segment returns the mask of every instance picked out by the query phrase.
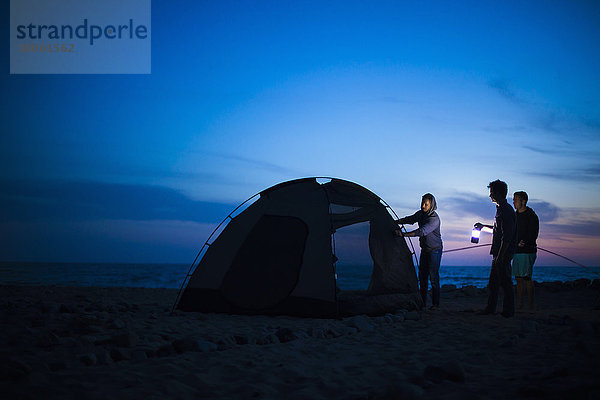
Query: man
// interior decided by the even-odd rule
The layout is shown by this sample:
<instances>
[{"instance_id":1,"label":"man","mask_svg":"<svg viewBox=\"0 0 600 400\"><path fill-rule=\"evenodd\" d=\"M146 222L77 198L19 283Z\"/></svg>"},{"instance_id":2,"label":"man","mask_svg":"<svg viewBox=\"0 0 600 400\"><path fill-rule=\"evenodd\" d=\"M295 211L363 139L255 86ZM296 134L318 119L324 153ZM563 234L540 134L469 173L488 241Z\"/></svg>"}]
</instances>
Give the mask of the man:
<instances>
[{"instance_id":1,"label":"man","mask_svg":"<svg viewBox=\"0 0 600 400\"><path fill-rule=\"evenodd\" d=\"M502 286L504 296L502 316L506 317L510 317L514 316L514 298L511 274L511 261L516 249L516 216L514 210L508 203L506 199L508 191L507 183L497 180L489 183L488 188L489 188L491 201L496 204L496 210L495 221L493 227L493 234L492 245L490 253L493 256L488 286L489 294L487 307L478 314L494 314L496 311L499 289ZM478 228L480 229L485 225L479 224Z\"/></svg>"},{"instance_id":2,"label":"man","mask_svg":"<svg viewBox=\"0 0 600 400\"><path fill-rule=\"evenodd\" d=\"M539 232L539 219L535 212L529 207L527 207L528 197L527 193L523 191L513 193L513 203L516 210L517 230L517 246L512 265L512 270L517 282L517 297L518 309L522 309L524 301L524 291L527 291L529 309L533 310L534 306L534 297L532 277L532 270L537 254L537 246L536 242Z\"/></svg>"},{"instance_id":3,"label":"man","mask_svg":"<svg viewBox=\"0 0 600 400\"><path fill-rule=\"evenodd\" d=\"M431 282L432 309L439 309L440 301L439 268L440 266L443 246L440 229L440 218L436 212L437 206L435 198L432 194L428 193L422 196L421 209L411 216L407 216L396 221L396 223L403 224L411 224L418 223L419 228L413 231L404 233L400 230L396 230L396 235L401 236L410 237L419 236L421 251L419 262L419 274L420 292L423 302L423 306L426 305L428 282L429 279Z\"/></svg>"}]
</instances>

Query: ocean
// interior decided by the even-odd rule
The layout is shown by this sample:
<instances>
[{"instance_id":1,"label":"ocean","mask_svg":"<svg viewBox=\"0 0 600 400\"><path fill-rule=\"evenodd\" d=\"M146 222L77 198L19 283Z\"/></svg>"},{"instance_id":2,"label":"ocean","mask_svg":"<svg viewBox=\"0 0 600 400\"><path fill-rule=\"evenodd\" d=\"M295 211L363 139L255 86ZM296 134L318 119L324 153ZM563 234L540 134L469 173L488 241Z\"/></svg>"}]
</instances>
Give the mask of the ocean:
<instances>
[{"instance_id":1,"label":"ocean","mask_svg":"<svg viewBox=\"0 0 600 400\"><path fill-rule=\"evenodd\" d=\"M180 288L190 268L189 264L130 264L108 263L30 263L0 262L0 285L46 285L69 286L126 287L167 288ZM486 287L490 266L442 266L440 270L440 284L452 284L458 287L469 285L480 287ZM554 281L567 281L583 278L591 279L600 278L600 267L584 268L575 266L557 267L534 266L533 279L539 282ZM343 265L337 264L338 287L343 290L363 290L368 287L371 270L371 266L361 265Z\"/></svg>"}]
</instances>

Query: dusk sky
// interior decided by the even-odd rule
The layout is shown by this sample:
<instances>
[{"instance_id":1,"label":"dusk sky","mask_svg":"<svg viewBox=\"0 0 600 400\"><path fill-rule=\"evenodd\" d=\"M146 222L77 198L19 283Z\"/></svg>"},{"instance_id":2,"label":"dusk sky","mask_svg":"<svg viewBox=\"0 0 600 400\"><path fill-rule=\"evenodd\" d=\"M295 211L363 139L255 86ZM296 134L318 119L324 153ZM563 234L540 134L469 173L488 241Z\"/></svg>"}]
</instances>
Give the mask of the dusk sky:
<instances>
[{"instance_id":1,"label":"dusk sky","mask_svg":"<svg viewBox=\"0 0 600 400\"><path fill-rule=\"evenodd\" d=\"M445 249L468 246L474 222L492 223L496 207L488 199L487 183L498 178L508 182L510 200L514 191L526 190L542 224L538 245L591 266L600 266L600 1L351 2L295 2L152 1L152 73L148 75L10 75L8 59L4 58L1 77L0 196L0 261L147 262L190 263L214 227L238 204L261 190L283 181L309 176L334 176L362 184L388 202L401 217L417 211L422 194L430 191L437 197ZM445 254L441 265L490 265L489 248ZM540 252L536 265L570 265L560 258ZM9 32L9 2L2 2L2 32ZM5 38L0 51L7 55L9 43ZM482 234L481 243L490 243L491 235Z\"/></svg>"}]
</instances>

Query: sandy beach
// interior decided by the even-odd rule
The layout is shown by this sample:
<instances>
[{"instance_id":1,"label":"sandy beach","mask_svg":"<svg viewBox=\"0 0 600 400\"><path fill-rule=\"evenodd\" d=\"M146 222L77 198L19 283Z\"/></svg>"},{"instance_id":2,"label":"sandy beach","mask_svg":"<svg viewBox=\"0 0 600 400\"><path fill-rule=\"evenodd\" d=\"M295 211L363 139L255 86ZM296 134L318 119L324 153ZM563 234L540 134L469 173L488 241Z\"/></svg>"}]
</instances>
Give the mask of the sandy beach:
<instances>
[{"instance_id":1,"label":"sandy beach","mask_svg":"<svg viewBox=\"0 0 600 400\"><path fill-rule=\"evenodd\" d=\"M321 319L169 312L178 291L170 289L2 286L0 306L2 329L0 335L0 391L5 399L71 398L76 399L199 399L468 399L555 398L600 399L600 281L579 280L574 282L537 284L537 310L519 311L514 318L477 315L474 311L484 307L487 297L486 289L444 287L442 295L442 306L440 310L404 311L377 317L358 316L341 319Z\"/></svg>"}]
</instances>

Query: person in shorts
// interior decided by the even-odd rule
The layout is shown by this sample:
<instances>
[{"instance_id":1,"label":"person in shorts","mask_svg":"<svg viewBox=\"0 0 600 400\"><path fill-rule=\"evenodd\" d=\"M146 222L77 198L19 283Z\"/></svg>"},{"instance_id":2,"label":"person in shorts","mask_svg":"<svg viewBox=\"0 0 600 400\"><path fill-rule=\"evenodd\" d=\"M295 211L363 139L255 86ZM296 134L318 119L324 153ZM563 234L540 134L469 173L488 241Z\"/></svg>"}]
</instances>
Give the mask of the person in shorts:
<instances>
[{"instance_id":1,"label":"person in shorts","mask_svg":"<svg viewBox=\"0 0 600 400\"><path fill-rule=\"evenodd\" d=\"M536 242L539 232L539 220L537 215L531 208L527 206L528 196L524 191L514 192L513 199L513 203L516 211L517 227L517 246L512 263L512 272L516 279L517 285L517 308L521 310L524 306L524 293L527 293L529 309L534 309L534 291L532 279L532 271L537 255L537 246Z\"/></svg>"}]
</instances>

